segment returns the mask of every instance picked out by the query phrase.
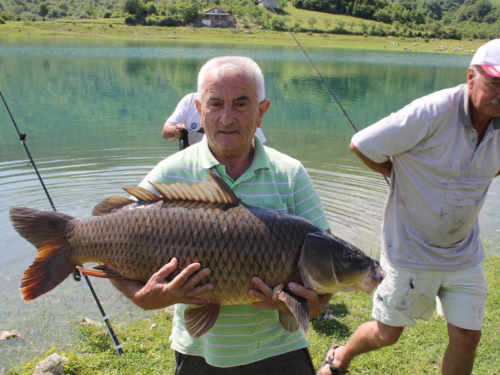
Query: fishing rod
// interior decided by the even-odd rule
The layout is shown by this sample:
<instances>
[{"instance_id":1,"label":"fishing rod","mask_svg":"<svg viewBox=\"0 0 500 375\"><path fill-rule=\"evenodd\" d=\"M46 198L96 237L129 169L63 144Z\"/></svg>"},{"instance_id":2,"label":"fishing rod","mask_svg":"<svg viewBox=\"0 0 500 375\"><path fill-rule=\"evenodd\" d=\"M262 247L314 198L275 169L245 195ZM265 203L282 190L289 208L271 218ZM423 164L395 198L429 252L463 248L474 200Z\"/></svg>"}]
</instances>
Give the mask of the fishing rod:
<instances>
[{"instance_id":1,"label":"fishing rod","mask_svg":"<svg viewBox=\"0 0 500 375\"><path fill-rule=\"evenodd\" d=\"M28 156L30 163L33 167L36 174L49 201L53 211L57 212L57 210L33 159L26 143L27 137L26 133L20 131L15 120L5 99L1 90L0 91L0 96L15 128L18 134L20 140ZM109 334L119 355L124 355L123 346L119 342L113 330L109 321L109 316L105 312L95 291L87 275L83 275L101 314ZM81 274L77 269L73 273L73 277L75 281L81 281Z\"/></svg>"},{"instance_id":2,"label":"fishing rod","mask_svg":"<svg viewBox=\"0 0 500 375\"><path fill-rule=\"evenodd\" d=\"M332 98L334 99L342 113L352 128L354 129L355 133L358 133L358 130L350 118L342 104L333 91L330 86L314 63L308 54L305 50L292 32L287 26L284 22L280 15L277 13L273 7L271 7L267 0L262 0L265 7L275 15L280 22L284 28L291 36L303 53L311 66L312 66L318 75L322 83L329 93ZM390 187L390 183L387 177L383 175L384 178Z\"/></svg>"}]
</instances>

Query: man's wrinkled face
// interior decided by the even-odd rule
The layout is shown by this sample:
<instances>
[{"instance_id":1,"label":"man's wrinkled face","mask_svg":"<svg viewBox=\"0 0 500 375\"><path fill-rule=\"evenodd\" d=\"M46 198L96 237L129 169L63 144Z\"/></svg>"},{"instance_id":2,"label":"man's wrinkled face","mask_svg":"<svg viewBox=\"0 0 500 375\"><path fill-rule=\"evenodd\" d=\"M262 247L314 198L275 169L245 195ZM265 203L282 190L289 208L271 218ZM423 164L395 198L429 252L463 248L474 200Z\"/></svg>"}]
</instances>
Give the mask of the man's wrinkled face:
<instances>
[{"instance_id":1,"label":"man's wrinkled face","mask_svg":"<svg viewBox=\"0 0 500 375\"><path fill-rule=\"evenodd\" d=\"M468 74L469 97L475 108L482 116L490 118L500 116L500 78L496 78L489 75L484 72L480 66L476 67L477 73L474 74L473 69L469 67Z\"/></svg>"},{"instance_id":2,"label":"man's wrinkled face","mask_svg":"<svg viewBox=\"0 0 500 375\"><path fill-rule=\"evenodd\" d=\"M259 103L256 90L255 80L246 73L233 70L221 69L215 72L212 70L207 72L201 102L196 102L197 108L201 116L201 122L204 127L209 145L214 153L231 153L236 155L246 153L251 146L256 129L261 126L263 117L269 106L269 101L265 100Z\"/></svg>"}]
</instances>

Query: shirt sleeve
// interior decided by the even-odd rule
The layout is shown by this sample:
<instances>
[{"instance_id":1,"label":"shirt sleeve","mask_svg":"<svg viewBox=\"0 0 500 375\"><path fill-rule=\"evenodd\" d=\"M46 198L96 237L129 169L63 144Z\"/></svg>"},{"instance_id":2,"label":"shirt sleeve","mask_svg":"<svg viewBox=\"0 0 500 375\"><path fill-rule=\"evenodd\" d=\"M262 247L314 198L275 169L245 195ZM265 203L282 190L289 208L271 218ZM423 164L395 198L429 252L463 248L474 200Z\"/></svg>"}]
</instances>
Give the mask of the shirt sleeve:
<instances>
[{"instance_id":1,"label":"shirt sleeve","mask_svg":"<svg viewBox=\"0 0 500 375\"><path fill-rule=\"evenodd\" d=\"M406 152L414 147L428 136L429 128L429 117L425 107L420 104L420 101L415 101L397 112L362 130L353 136L352 142L357 149L364 155L376 163L384 163L391 157Z\"/></svg>"},{"instance_id":2,"label":"shirt sleeve","mask_svg":"<svg viewBox=\"0 0 500 375\"><path fill-rule=\"evenodd\" d=\"M188 94L180 100L176 107L174 111L166 121L166 123L171 123L175 124L180 123L186 124L189 111L190 105L191 107L191 98L193 94Z\"/></svg>"}]
</instances>

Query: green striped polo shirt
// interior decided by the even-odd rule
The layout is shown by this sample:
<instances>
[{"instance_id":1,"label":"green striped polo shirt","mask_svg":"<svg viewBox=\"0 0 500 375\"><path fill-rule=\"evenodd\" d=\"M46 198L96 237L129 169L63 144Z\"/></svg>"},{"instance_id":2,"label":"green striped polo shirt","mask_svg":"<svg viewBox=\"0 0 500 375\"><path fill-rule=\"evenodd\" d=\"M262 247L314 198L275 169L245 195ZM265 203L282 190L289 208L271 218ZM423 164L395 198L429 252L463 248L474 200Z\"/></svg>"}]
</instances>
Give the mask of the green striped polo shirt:
<instances>
[{"instance_id":1,"label":"green striped polo shirt","mask_svg":"<svg viewBox=\"0 0 500 375\"><path fill-rule=\"evenodd\" d=\"M141 183L142 187L156 192L147 181L171 183L177 182L196 183L207 180L207 169L214 171L230 186L241 201L249 205L276 210L304 217L324 229L329 228L320 200L309 176L300 162L273 149L262 145L258 137L254 137L255 151L252 164L244 174L234 181L225 173L225 168L212 156L205 136L202 141L187 148L163 160L151 171ZM184 312L188 305L177 304L174 315L171 339L173 349L184 354L202 356L210 365L218 367L232 367L250 363L305 347L309 345L301 330L290 334L280 326L277 310L255 307L249 305L224 305L215 325L205 334L197 339L190 336L185 327Z\"/></svg>"}]
</instances>

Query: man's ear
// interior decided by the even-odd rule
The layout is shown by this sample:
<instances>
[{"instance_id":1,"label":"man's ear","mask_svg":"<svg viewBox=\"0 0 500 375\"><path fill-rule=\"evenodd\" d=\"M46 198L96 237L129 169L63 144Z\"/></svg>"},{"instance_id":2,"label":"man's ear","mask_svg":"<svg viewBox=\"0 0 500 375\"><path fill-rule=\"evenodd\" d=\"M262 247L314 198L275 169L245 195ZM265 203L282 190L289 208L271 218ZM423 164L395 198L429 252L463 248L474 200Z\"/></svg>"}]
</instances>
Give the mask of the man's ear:
<instances>
[{"instance_id":1,"label":"man's ear","mask_svg":"<svg viewBox=\"0 0 500 375\"><path fill-rule=\"evenodd\" d=\"M197 100L199 99L195 99L195 105L197 110L201 115L201 103Z\"/></svg>"},{"instance_id":2,"label":"man's ear","mask_svg":"<svg viewBox=\"0 0 500 375\"><path fill-rule=\"evenodd\" d=\"M472 88L474 84L474 81L475 75L472 67L469 67L467 71L467 85L469 89L473 89Z\"/></svg>"},{"instance_id":3,"label":"man's ear","mask_svg":"<svg viewBox=\"0 0 500 375\"><path fill-rule=\"evenodd\" d=\"M262 120L265 114L269 108L271 104L270 100L269 99L265 99L259 103L259 122L257 125L257 127L261 127L262 123Z\"/></svg>"}]
</instances>

